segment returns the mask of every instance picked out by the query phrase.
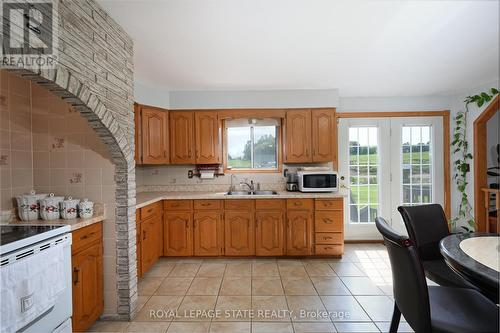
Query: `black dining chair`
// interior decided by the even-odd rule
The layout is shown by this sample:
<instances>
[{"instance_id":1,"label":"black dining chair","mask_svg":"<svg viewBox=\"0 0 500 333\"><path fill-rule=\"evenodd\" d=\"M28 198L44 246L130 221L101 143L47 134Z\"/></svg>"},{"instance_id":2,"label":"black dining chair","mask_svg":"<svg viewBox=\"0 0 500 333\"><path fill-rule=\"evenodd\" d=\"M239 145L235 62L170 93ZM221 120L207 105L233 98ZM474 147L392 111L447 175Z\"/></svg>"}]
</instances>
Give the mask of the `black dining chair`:
<instances>
[{"instance_id":1,"label":"black dining chair","mask_svg":"<svg viewBox=\"0 0 500 333\"><path fill-rule=\"evenodd\" d=\"M395 302L393 315L389 333L397 332L401 315L402 313L408 323L416 333L425 333L448 332L453 333L498 332L499 311L497 306L487 298L475 290L469 289L427 285L417 249L411 240L405 236L397 234L387 223L383 218L377 217L375 220L377 229L383 236L390 260L393 280L393 289Z\"/></svg>"},{"instance_id":2,"label":"black dining chair","mask_svg":"<svg viewBox=\"0 0 500 333\"><path fill-rule=\"evenodd\" d=\"M426 204L428 205L404 206L399 206L398 209L404 221L409 237L416 247L426 275L429 279L440 285L453 287L468 288L480 290L453 271L446 263L439 249L439 241L450 234L446 217L441 205L437 204Z\"/></svg>"}]
</instances>

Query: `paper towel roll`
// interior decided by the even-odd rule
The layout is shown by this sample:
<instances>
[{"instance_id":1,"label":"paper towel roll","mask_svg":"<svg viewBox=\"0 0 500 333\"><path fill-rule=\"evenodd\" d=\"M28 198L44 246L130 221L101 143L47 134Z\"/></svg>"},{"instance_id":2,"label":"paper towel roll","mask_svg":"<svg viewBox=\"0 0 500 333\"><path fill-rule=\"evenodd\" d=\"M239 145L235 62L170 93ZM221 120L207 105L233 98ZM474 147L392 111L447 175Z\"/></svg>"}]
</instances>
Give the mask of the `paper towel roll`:
<instances>
[{"instance_id":1,"label":"paper towel roll","mask_svg":"<svg viewBox=\"0 0 500 333\"><path fill-rule=\"evenodd\" d=\"M200 178L203 179L213 179L214 177L214 171L212 170L204 170L200 171Z\"/></svg>"}]
</instances>

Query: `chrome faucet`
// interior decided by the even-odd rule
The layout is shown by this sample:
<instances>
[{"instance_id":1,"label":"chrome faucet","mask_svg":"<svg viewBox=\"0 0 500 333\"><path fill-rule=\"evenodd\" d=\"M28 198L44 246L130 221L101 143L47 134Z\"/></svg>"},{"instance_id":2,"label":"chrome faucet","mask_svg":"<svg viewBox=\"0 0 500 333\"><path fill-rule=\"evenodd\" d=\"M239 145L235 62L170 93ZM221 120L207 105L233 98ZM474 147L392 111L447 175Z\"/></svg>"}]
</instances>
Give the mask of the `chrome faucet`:
<instances>
[{"instance_id":1,"label":"chrome faucet","mask_svg":"<svg viewBox=\"0 0 500 333\"><path fill-rule=\"evenodd\" d=\"M228 192L232 192L234 189L233 178L236 179L236 178L235 174L231 174L230 183L231 181L230 186L230 187Z\"/></svg>"},{"instance_id":2,"label":"chrome faucet","mask_svg":"<svg viewBox=\"0 0 500 333\"><path fill-rule=\"evenodd\" d=\"M249 183L244 181L240 181L240 186L244 185L248 186L249 190L249 191L253 193L255 190L255 188L253 180L250 180L250 185Z\"/></svg>"}]
</instances>

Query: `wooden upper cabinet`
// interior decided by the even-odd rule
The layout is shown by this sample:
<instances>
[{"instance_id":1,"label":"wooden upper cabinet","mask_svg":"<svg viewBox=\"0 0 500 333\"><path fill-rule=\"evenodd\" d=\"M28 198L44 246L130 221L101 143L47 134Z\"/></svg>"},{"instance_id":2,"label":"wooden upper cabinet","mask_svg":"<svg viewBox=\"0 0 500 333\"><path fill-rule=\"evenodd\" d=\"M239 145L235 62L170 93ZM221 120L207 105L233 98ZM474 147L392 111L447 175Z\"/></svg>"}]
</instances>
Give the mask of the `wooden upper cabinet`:
<instances>
[{"instance_id":1,"label":"wooden upper cabinet","mask_svg":"<svg viewBox=\"0 0 500 333\"><path fill-rule=\"evenodd\" d=\"M335 114L332 109L314 109L311 116L312 122L312 162L325 162L332 161L335 142Z\"/></svg>"},{"instance_id":2,"label":"wooden upper cabinet","mask_svg":"<svg viewBox=\"0 0 500 333\"><path fill-rule=\"evenodd\" d=\"M311 141L311 110L307 109L302 110L288 110L286 113L286 129L285 152L285 163L303 163L312 162Z\"/></svg>"},{"instance_id":3,"label":"wooden upper cabinet","mask_svg":"<svg viewBox=\"0 0 500 333\"><path fill-rule=\"evenodd\" d=\"M312 212L305 210L287 210L287 223L286 240L287 246L286 255L310 255L312 251Z\"/></svg>"},{"instance_id":4,"label":"wooden upper cabinet","mask_svg":"<svg viewBox=\"0 0 500 333\"><path fill-rule=\"evenodd\" d=\"M141 105L136 105L136 111L139 115L136 114L136 160L143 164L169 164L169 145L168 124L169 120L168 115L168 111L163 109Z\"/></svg>"},{"instance_id":5,"label":"wooden upper cabinet","mask_svg":"<svg viewBox=\"0 0 500 333\"><path fill-rule=\"evenodd\" d=\"M256 256L279 256L284 254L284 211L257 211L255 216L256 230L255 244L256 248Z\"/></svg>"},{"instance_id":6,"label":"wooden upper cabinet","mask_svg":"<svg viewBox=\"0 0 500 333\"><path fill-rule=\"evenodd\" d=\"M195 164L196 161L195 156L195 146L194 123L194 111L170 111L170 160L172 164Z\"/></svg>"},{"instance_id":7,"label":"wooden upper cabinet","mask_svg":"<svg viewBox=\"0 0 500 333\"><path fill-rule=\"evenodd\" d=\"M164 212L164 256L191 256L193 252L192 212Z\"/></svg>"},{"instance_id":8,"label":"wooden upper cabinet","mask_svg":"<svg viewBox=\"0 0 500 333\"><path fill-rule=\"evenodd\" d=\"M223 228L222 213L219 211L200 211L194 213L194 255L199 256L217 256L222 254L223 245Z\"/></svg>"},{"instance_id":9,"label":"wooden upper cabinet","mask_svg":"<svg viewBox=\"0 0 500 333\"><path fill-rule=\"evenodd\" d=\"M195 152L197 164L214 164L221 163L221 146L220 123L218 117L218 113L214 111L195 111L195 137L196 147Z\"/></svg>"},{"instance_id":10,"label":"wooden upper cabinet","mask_svg":"<svg viewBox=\"0 0 500 333\"><path fill-rule=\"evenodd\" d=\"M224 224L225 232L225 255L230 256L243 256L254 255L255 251L254 224L253 211L226 211Z\"/></svg>"}]
</instances>

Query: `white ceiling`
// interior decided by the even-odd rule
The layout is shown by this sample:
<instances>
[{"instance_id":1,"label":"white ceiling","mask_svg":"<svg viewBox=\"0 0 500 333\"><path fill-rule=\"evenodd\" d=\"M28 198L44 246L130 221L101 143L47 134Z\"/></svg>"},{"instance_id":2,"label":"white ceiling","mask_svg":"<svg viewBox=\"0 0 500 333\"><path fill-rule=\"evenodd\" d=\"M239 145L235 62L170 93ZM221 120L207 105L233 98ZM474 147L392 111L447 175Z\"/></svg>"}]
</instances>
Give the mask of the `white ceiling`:
<instances>
[{"instance_id":1,"label":"white ceiling","mask_svg":"<svg viewBox=\"0 0 500 333\"><path fill-rule=\"evenodd\" d=\"M499 1L463 1L303 0L150 0L97 0L108 12L135 40L135 78L140 82L164 87L170 90L323 89L338 88L341 96L411 96L445 94L472 87L498 78L499 64Z\"/></svg>"}]
</instances>

